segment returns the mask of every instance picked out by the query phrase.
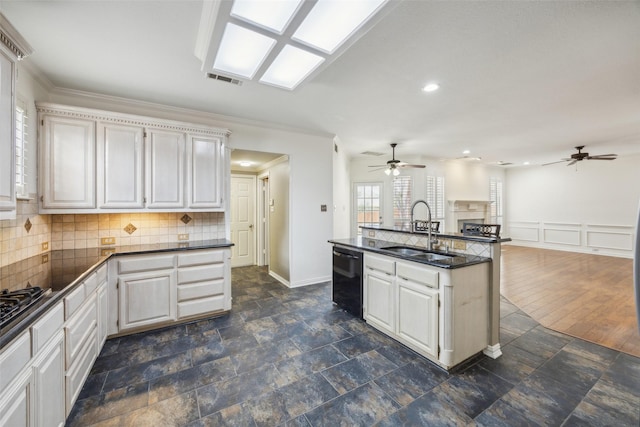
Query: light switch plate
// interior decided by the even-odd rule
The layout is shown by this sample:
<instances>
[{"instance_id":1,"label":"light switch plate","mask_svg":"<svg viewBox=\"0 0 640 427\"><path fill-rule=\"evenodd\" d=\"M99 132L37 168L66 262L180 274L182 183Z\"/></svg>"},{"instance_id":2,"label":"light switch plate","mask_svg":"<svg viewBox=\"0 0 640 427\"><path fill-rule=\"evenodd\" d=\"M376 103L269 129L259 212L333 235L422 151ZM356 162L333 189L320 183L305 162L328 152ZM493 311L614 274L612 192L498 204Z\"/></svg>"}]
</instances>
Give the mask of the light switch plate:
<instances>
[{"instance_id":1,"label":"light switch plate","mask_svg":"<svg viewBox=\"0 0 640 427\"><path fill-rule=\"evenodd\" d=\"M44 251L48 250L49 248L49 242L42 242L41 245L41 250Z\"/></svg>"},{"instance_id":2,"label":"light switch plate","mask_svg":"<svg viewBox=\"0 0 640 427\"><path fill-rule=\"evenodd\" d=\"M185 241L189 240L189 234L187 233L185 234L178 234L178 240L181 241Z\"/></svg>"},{"instance_id":3,"label":"light switch plate","mask_svg":"<svg viewBox=\"0 0 640 427\"><path fill-rule=\"evenodd\" d=\"M101 240L101 245L114 245L116 241L115 237L102 237Z\"/></svg>"}]
</instances>

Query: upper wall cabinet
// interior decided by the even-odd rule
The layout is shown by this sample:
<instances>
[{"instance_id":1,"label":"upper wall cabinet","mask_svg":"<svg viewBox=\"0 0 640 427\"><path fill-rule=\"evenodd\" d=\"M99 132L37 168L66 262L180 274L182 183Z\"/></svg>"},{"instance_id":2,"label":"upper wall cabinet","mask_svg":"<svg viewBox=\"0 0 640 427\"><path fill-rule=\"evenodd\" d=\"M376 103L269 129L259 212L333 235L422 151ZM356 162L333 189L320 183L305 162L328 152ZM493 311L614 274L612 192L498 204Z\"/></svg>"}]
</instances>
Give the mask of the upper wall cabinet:
<instances>
[{"instance_id":1,"label":"upper wall cabinet","mask_svg":"<svg viewBox=\"0 0 640 427\"><path fill-rule=\"evenodd\" d=\"M5 17L0 12L0 219L14 219L16 215L15 172L15 107L16 97L15 92L16 70L16 61L24 58L34 52L31 47Z\"/></svg>"},{"instance_id":2,"label":"upper wall cabinet","mask_svg":"<svg viewBox=\"0 0 640 427\"><path fill-rule=\"evenodd\" d=\"M40 174L40 211L44 213L156 211L224 210L223 187L228 160L225 147L229 130L145 117L51 104L37 103L41 128L40 136L41 169Z\"/></svg>"}]
</instances>

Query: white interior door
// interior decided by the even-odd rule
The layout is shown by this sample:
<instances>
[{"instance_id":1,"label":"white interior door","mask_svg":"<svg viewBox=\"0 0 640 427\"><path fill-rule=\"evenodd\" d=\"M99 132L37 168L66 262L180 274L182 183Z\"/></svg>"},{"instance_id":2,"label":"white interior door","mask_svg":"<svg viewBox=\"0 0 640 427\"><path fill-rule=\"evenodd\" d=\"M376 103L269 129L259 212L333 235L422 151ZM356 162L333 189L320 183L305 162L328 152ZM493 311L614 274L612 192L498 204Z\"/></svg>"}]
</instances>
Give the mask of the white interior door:
<instances>
[{"instance_id":1,"label":"white interior door","mask_svg":"<svg viewBox=\"0 0 640 427\"><path fill-rule=\"evenodd\" d=\"M255 265L255 196L256 180L255 176L237 175L231 175L231 222L230 226L231 230L231 239L234 244L232 251L231 266L235 267Z\"/></svg>"}]
</instances>

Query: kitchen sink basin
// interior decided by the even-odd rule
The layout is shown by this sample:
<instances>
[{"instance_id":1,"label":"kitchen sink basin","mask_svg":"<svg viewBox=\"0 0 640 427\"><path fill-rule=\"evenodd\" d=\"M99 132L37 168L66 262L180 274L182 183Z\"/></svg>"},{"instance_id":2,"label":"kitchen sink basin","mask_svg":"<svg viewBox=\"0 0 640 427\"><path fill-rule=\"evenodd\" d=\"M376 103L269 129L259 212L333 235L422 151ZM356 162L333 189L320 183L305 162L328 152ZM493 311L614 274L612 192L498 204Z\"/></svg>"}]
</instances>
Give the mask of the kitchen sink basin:
<instances>
[{"instance_id":1,"label":"kitchen sink basin","mask_svg":"<svg viewBox=\"0 0 640 427\"><path fill-rule=\"evenodd\" d=\"M425 251L417 249L401 246L392 246L390 247L384 247L380 249L384 250L389 251L403 255L408 256L413 256L418 255L425 254Z\"/></svg>"},{"instance_id":2,"label":"kitchen sink basin","mask_svg":"<svg viewBox=\"0 0 640 427\"><path fill-rule=\"evenodd\" d=\"M412 258L421 259L429 261L439 261L451 259L456 257L456 255L452 255L442 254L431 252L427 250L423 250L410 247L402 246L392 246L388 247L383 247L380 249L392 252Z\"/></svg>"}]
</instances>

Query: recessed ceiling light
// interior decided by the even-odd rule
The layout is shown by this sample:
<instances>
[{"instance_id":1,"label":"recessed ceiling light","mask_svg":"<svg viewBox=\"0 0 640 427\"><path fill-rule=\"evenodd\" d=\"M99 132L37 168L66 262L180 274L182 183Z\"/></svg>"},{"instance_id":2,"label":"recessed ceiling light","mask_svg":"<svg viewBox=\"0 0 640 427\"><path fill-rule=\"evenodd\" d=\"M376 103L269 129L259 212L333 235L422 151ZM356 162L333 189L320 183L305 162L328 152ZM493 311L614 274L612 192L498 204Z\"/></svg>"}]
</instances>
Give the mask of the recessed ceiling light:
<instances>
[{"instance_id":1,"label":"recessed ceiling light","mask_svg":"<svg viewBox=\"0 0 640 427\"><path fill-rule=\"evenodd\" d=\"M387 0L370 0L350 1L318 0L291 38L318 49L326 53L331 54L341 45L359 28L372 17Z\"/></svg>"},{"instance_id":2,"label":"recessed ceiling light","mask_svg":"<svg viewBox=\"0 0 640 427\"><path fill-rule=\"evenodd\" d=\"M254 0L235 0L230 14L238 18L249 22L261 27L277 32L278 34L282 34L302 2L302 0L274 1Z\"/></svg>"},{"instance_id":3,"label":"recessed ceiling light","mask_svg":"<svg viewBox=\"0 0 640 427\"><path fill-rule=\"evenodd\" d=\"M324 58L301 49L294 47L290 45L286 45L264 74L260 81L261 82L288 89L293 89L317 67L324 61Z\"/></svg>"},{"instance_id":4,"label":"recessed ceiling light","mask_svg":"<svg viewBox=\"0 0 640 427\"><path fill-rule=\"evenodd\" d=\"M462 153L466 155L469 154L470 154L470 150L464 150Z\"/></svg>"},{"instance_id":5,"label":"recessed ceiling light","mask_svg":"<svg viewBox=\"0 0 640 427\"><path fill-rule=\"evenodd\" d=\"M436 83L429 83L423 87L423 91L426 92L433 92L438 90L440 86Z\"/></svg>"},{"instance_id":6,"label":"recessed ceiling light","mask_svg":"<svg viewBox=\"0 0 640 427\"><path fill-rule=\"evenodd\" d=\"M213 65L214 69L247 78L252 79L258 69L276 42L274 39L265 36L231 23L227 23L223 37Z\"/></svg>"},{"instance_id":7,"label":"recessed ceiling light","mask_svg":"<svg viewBox=\"0 0 640 427\"><path fill-rule=\"evenodd\" d=\"M240 160L239 165L243 167L248 167L252 165L253 164L249 161L241 161Z\"/></svg>"},{"instance_id":8,"label":"recessed ceiling light","mask_svg":"<svg viewBox=\"0 0 640 427\"><path fill-rule=\"evenodd\" d=\"M529 161L526 161L522 164L527 165L531 164L530 163Z\"/></svg>"}]
</instances>

